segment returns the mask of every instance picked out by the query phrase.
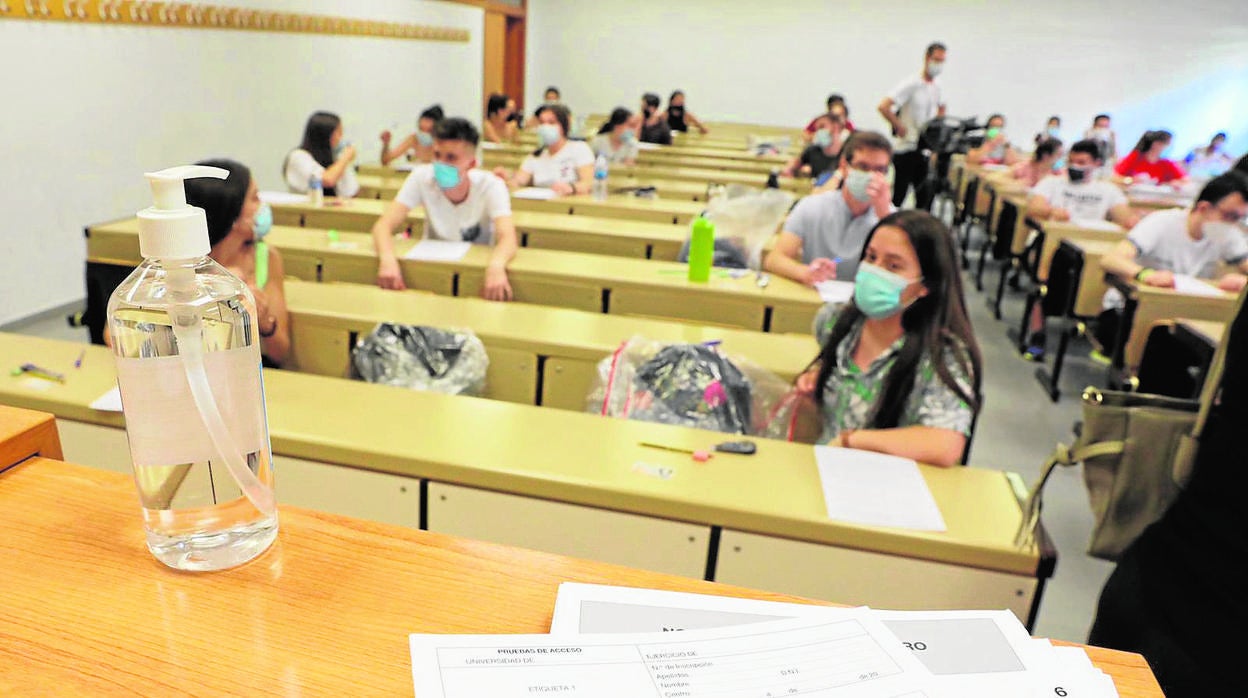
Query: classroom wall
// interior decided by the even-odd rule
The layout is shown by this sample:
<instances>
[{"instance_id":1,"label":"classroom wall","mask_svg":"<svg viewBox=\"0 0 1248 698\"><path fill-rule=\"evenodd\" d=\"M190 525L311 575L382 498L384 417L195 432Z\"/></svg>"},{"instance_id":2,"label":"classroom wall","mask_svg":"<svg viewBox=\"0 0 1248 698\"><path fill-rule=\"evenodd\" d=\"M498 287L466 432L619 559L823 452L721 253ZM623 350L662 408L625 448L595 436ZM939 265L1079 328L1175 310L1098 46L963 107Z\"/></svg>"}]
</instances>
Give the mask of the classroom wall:
<instances>
[{"instance_id":1,"label":"classroom wall","mask_svg":"<svg viewBox=\"0 0 1248 698\"><path fill-rule=\"evenodd\" d=\"M286 153L299 142L307 115L320 108L338 112L344 119L346 138L362 149L362 161L377 161L381 129L413 130L419 110L437 101L450 113L480 120L484 10L461 4L423 0L241 0L216 4L466 28L472 33L469 44L214 30L181 30L0 20L0 65L4 65L5 113L0 125L0 319L0 324L83 298L84 225L129 216L151 203L142 172L214 156L230 156L249 165L262 188L281 188L280 166Z\"/></svg>"},{"instance_id":2,"label":"classroom wall","mask_svg":"<svg viewBox=\"0 0 1248 698\"><path fill-rule=\"evenodd\" d=\"M686 89L689 109L702 118L756 123L805 125L833 91L846 95L856 126L882 129L885 121L874 111L883 96L905 77L919 72L926 44L939 39L950 47L943 80L950 116L985 116L1003 111L1014 140L1029 142L1051 114L1062 115L1066 141L1081 134L1097 111L1112 112L1119 137L1128 148L1145 128L1167 127L1175 132L1178 158L1220 129L1231 133L1230 147L1238 153L1248 148L1248 7L1243 0L1190 0L1176 4L1130 0L1044 0L1040 2L1013 0L782 0L768 3L713 0L634 0L618 3L571 0L529 0L527 79L528 104L537 104L546 85L557 84L574 111L603 113L620 104L636 109L641 92Z\"/></svg>"}]
</instances>

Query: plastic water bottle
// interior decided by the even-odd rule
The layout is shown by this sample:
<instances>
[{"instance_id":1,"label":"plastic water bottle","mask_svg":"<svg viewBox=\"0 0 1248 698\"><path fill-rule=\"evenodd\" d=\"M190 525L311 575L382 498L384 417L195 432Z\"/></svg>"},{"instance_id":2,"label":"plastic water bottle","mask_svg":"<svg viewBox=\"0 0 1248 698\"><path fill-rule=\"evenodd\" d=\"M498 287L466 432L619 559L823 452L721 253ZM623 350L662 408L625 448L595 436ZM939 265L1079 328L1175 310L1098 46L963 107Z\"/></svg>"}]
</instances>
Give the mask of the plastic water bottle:
<instances>
[{"instance_id":1,"label":"plastic water bottle","mask_svg":"<svg viewBox=\"0 0 1248 698\"><path fill-rule=\"evenodd\" d=\"M317 207L322 207L324 203L324 190L322 180L320 176L315 174L310 177L308 191L311 204Z\"/></svg>"},{"instance_id":2,"label":"plastic water bottle","mask_svg":"<svg viewBox=\"0 0 1248 698\"><path fill-rule=\"evenodd\" d=\"M186 204L182 180L194 177L228 177L228 170L198 166L174 168L147 175L156 205L139 212L139 242L144 261L112 294L107 311L130 449L149 551L161 562L176 569L192 571L219 570L243 564L265 551L276 538L278 525L273 488L273 471L264 402L256 304L245 283L207 256L210 249L204 210Z\"/></svg>"},{"instance_id":3,"label":"plastic water bottle","mask_svg":"<svg viewBox=\"0 0 1248 698\"><path fill-rule=\"evenodd\" d=\"M595 162L592 190L592 198L599 201L606 200L608 196L608 184L609 166L607 158L603 155L599 155Z\"/></svg>"},{"instance_id":4,"label":"plastic water bottle","mask_svg":"<svg viewBox=\"0 0 1248 698\"><path fill-rule=\"evenodd\" d=\"M709 280L714 258L714 223L704 217L698 217L692 224L689 253L688 270L688 280L692 282L705 282Z\"/></svg>"}]
</instances>

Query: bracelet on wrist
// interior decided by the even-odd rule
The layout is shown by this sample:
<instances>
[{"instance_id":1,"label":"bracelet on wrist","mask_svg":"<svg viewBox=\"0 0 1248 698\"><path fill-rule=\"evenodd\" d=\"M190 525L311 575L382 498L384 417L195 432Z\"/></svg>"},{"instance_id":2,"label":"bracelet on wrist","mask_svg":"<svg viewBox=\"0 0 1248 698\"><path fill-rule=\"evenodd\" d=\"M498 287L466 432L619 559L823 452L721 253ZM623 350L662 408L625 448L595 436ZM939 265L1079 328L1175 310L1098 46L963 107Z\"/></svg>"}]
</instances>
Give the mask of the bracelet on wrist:
<instances>
[{"instance_id":1,"label":"bracelet on wrist","mask_svg":"<svg viewBox=\"0 0 1248 698\"><path fill-rule=\"evenodd\" d=\"M840 446L843 448L853 448L850 444L850 439L852 435L856 430L852 429L846 429L841 431L839 435L840 439Z\"/></svg>"},{"instance_id":2,"label":"bracelet on wrist","mask_svg":"<svg viewBox=\"0 0 1248 698\"><path fill-rule=\"evenodd\" d=\"M1141 282L1145 282L1149 276L1153 274L1155 270L1150 268L1145 267L1140 269L1135 275L1134 278L1137 281Z\"/></svg>"}]
</instances>

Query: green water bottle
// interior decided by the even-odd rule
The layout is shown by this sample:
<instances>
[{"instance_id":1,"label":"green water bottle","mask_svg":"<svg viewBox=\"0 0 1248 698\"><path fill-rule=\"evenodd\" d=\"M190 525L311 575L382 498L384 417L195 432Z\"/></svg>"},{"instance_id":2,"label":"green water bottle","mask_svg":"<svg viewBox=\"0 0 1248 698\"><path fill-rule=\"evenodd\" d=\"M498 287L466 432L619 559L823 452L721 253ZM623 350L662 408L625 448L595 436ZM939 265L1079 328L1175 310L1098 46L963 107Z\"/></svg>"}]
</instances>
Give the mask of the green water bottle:
<instances>
[{"instance_id":1,"label":"green water bottle","mask_svg":"<svg viewBox=\"0 0 1248 698\"><path fill-rule=\"evenodd\" d=\"M688 268L688 280L694 282L708 282L714 256L714 223L704 217L699 217L693 222L690 242Z\"/></svg>"}]
</instances>

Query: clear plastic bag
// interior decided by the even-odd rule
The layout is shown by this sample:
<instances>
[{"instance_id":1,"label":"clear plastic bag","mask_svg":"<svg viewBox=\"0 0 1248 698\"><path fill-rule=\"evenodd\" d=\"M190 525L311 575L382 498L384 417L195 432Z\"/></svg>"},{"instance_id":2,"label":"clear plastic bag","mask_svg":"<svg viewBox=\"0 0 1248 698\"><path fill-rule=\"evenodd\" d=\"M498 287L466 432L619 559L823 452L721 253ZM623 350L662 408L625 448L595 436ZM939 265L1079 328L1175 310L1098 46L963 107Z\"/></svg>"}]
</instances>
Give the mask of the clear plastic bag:
<instances>
[{"instance_id":1,"label":"clear plastic bag","mask_svg":"<svg viewBox=\"0 0 1248 698\"><path fill-rule=\"evenodd\" d=\"M788 191L768 188L760 189L734 184L716 192L709 200L705 216L715 224L715 265L757 270L761 268L762 249L775 233L794 203L795 197ZM687 239L678 260L687 261L689 244Z\"/></svg>"},{"instance_id":2,"label":"clear plastic bag","mask_svg":"<svg viewBox=\"0 0 1248 698\"><path fill-rule=\"evenodd\" d=\"M611 356L600 362L596 381L587 399L587 412L641 421L678 425L729 433L787 439L789 434L803 435L801 404L789 398L791 387L777 376L739 357L727 357L715 346L701 344L666 343L635 337L623 343Z\"/></svg>"},{"instance_id":3,"label":"clear plastic bag","mask_svg":"<svg viewBox=\"0 0 1248 698\"><path fill-rule=\"evenodd\" d=\"M382 322L368 335L359 339L352 351L352 363L355 375L368 382L448 394L479 396L484 392L488 358L484 345L470 330L451 331L428 327Z\"/></svg>"}]
</instances>

